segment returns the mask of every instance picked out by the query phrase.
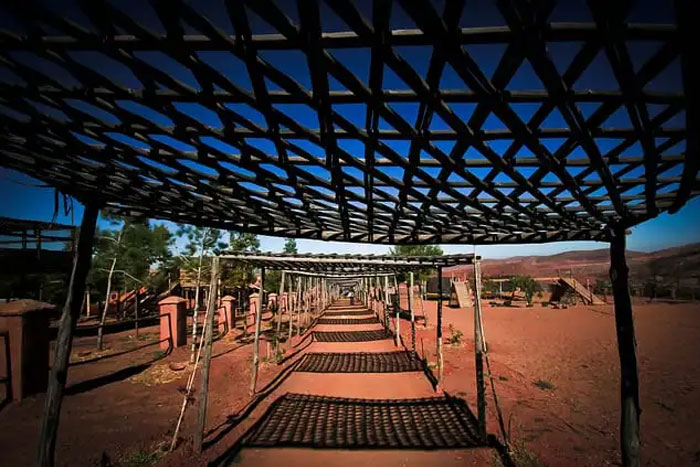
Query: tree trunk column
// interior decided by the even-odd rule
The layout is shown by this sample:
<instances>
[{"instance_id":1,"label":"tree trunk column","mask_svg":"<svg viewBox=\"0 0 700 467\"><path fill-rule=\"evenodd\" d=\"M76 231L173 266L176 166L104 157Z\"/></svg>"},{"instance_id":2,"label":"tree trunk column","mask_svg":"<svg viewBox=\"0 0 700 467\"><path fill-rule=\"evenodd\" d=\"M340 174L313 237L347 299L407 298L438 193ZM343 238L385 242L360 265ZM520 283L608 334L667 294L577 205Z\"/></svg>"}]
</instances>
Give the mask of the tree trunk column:
<instances>
[{"instance_id":1,"label":"tree trunk column","mask_svg":"<svg viewBox=\"0 0 700 467\"><path fill-rule=\"evenodd\" d=\"M91 266L93 244L96 224L100 208L95 204L87 204L84 211L67 295L59 325L54 362L51 368L44 410L42 416L37 455L37 464L41 466L54 466L54 451L59 421L62 399L67 378L68 363L72 344L73 333L81 311L86 278Z\"/></svg>"},{"instance_id":2,"label":"tree trunk column","mask_svg":"<svg viewBox=\"0 0 700 467\"><path fill-rule=\"evenodd\" d=\"M636 352L636 343L631 300L628 281L628 269L625 255L626 241L624 229L616 229L613 233L610 249L611 261L610 275L614 297L614 307L621 375L621 423L620 428L622 460L622 464L627 467L636 467L641 465L640 454L640 413L638 376Z\"/></svg>"},{"instance_id":3,"label":"tree trunk column","mask_svg":"<svg viewBox=\"0 0 700 467\"><path fill-rule=\"evenodd\" d=\"M438 281L438 295L437 312L436 339L438 359L438 382L441 387L443 380L444 361L443 354L442 329L442 314L443 296L442 273L442 267L437 267Z\"/></svg>"},{"instance_id":4,"label":"tree trunk column","mask_svg":"<svg viewBox=\"0 0 700 467\"><path fill-rule=\"evenodd\" d=\"M212 357L213 331L214 316L216 312L217 302L216 298L217 294L219 271L219 257L212 257L211 272L211 277L208 298L208 302L206 315L204 339L204 351L202 368L198 420L198 429L195 434L195 448L197 452L201 452L206 420L209 378Z\"/></svg>"},{"instance_id":5,"label":"tree trunk column","mask_svg":"<svg viewBox=\"0 0 700 467\"><path fill-rule=\"evenodd\" d=\"M415 354L416 350L416 340L415 317L413 304L414 282L414 273L410 271L409 276L408 301L408 308L410 313L411 325L411 338L412 350Z\"/></svg>"},{"instance_id":6,"label":"tree trunk column","mask_svg":"<svg viewBox=\"0 0 700 467\"><path fill-rule=\"evenodd\" d=\"M474 334L475 356L476 389L477 393L477 418L481 436L486 439L486 406L485 395L483 355L485 347L482 324L481 287L481 276L480 261L475 258L474 265L474 277L475 281L474 294Z\"/></svg>"},{"instance_id":7,"label":"tree trunk column","mask_svg":"<svg viewBox=\"0 0 700 467\"><path fill-rule=\"evenodd\" d=\"M265 269L261 267L260 291L256 308L255 323L255 329L252 366L252 377L251 381L250 394L254 396L256 386L259 363L259 344L261 325L262 310L264 291Z\"/></svg>"}]
</instances>

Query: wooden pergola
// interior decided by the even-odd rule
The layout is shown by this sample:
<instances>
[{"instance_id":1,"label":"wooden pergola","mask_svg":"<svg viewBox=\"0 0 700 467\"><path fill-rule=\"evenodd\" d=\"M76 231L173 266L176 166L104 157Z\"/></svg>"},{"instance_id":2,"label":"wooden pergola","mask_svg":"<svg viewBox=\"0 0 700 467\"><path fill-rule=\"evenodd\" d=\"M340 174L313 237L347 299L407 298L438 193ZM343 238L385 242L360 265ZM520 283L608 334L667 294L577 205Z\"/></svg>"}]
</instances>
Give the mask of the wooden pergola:
<instances>
[{"instance_id":1,"label":"wooden pergola","mask_svg":"<svg viewBox=\"0 0 700 467\"><path fill-rule=\"evenodd\" d=\"M0 34L0 164L24 172L78 198L86 207L71 287L63 315L58 348L69 348L85 282L98 209L267 235L388 244L492 244L587 240L609 241L621 370L621 444L623 465L639 465L639 404L635 342L625 258L625 230L665 212L674 213L699 192L697 68L693 64L700 39L691 0L675 0L673 15L669 4L652 8L653 17L638 21L633 3L589 0L583 8L566 8L551 1L499 0L494 7L500 24L474 25L464 0L447 0L440 12L429 0L380 0L354 3L338 0L300 0L284 3L268 0L224 1L208 9L181 0L145 2L138 8L99 0L71 2L67 7L18 1L1 7L7 26ZM39 461L52 464L57 420L68 355L58 355L52 372ZM501 44L503 51L491 70L485 65L494 58L474 52L479 46ZM555 45L573 45L565 55L551 53ZM599 66L602 59L611 80L604 83ZM652 43L640 57L636 46ZM680 84L658 88L672 77Z\"/></svg>"},{"instance_id":2,"label":"wooden pergola","mask_svg":"<svg viewBox=\"0 0 700 467\"><path fill-rule=\"evenodd\" d=\"M311 254L299 255L268 253L224 254L214 257L211 268L210 291L205 326L201 385L199 404L199 426L196 432L195 446L201 450L206 418L209 372L212 352L214 313L210 311L217 307L216 297L221 264L243 264L260 269L260 291L255 313L255 329L250 394L255 395L259 363L259 345L264 298L266 270L282 270L278 300L283 306L278 310L276 335L280 335L281 317L283 313L289 314L288 343L291 347L294 324L294 312L301 305L309 312L311 301L315 306L317 315L322 313L332 301L340 297L339 281L351 280L362 304L373 310L388 332L391 311L395 313L393 336L397 347L402 345L400 330L400 306L392 310L389 301L389 277L393 277L397 293L396 273L408 273L408 307L411 325L411 350L416 353L415 315L413 308L413 272L427 268L436 269L441 277L443 267L475 265L476 297L474 311L474 333L479 427L482 437L486 440L485 401L483 364L484 342L481 314L480 287L480 258L472 254L459 254L439 256L420 256ZM443 382L442 293L437 305L436 350L438 357L438 384ZM291 307L282 300L286 286L295 298ZM301 335L301 322L297 314L297 333Z\"/></svg>"}]
</instances>

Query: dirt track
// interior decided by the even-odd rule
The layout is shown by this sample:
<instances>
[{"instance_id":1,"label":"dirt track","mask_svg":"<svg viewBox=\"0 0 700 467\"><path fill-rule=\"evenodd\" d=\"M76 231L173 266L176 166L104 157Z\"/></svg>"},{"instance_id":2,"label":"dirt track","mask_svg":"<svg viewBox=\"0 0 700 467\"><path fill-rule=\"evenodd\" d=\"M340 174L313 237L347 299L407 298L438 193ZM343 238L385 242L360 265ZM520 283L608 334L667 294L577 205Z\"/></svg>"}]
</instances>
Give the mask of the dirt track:
<instances>
[{"instance_id":1,"label":"dirt track","mask_svg":"<svg viewBox=\"0 0 700 467\"><path fill-rule=\"evenodd\" d=\"M500 407L511 424L511 437L521 440L548 465L611 465L617 463L618 369L613 320L610 306L554 310L546 308L484 308L484 324ZM118 356L71 367L69 378L70 395L65 399L57 455L60 465L94 465L103 455L113 459L122 458L166 440L182 398L178 390L184 385L184 378L147 387L149 372L170 362L187 360L187 352L183 348L160 360L156 345ZM639 351L642 405L642 449L645 465L696 465L700 459L700 420L700 369L695 361L700 353L700 308L696 305L636 305L635 312ZM209 440L217 440L205 454L210 459L228 451L237 438L266 410L277 396L286 392L344 397L387 399L435 397L430 384L422 373L342 374L294 373L257 406L252 417L221 436L217 435L236 423L236 415L250 400L247 394L250 372L251 346L226 338L215 344L209 425ZM319 450L309 456L298 448L244 448L236 458L245 464L283 457L286 463L364 463L369 465L434 464L435 452L396 450L349 451ZM0 449L3 465L31 465L43 397L35 397L0 410ZM449 324L465 334L460 346L446 345L445 391L449 394L466 399L471 407L475 407L471 310L444 309L444 337L450 338ZM305 352L383 352L396 350L389 340L364 343L313 343ZM429 328L418 327L418 347L434 363L435 302L426 302ZM491 463L491 453L465 458L463 451L439 451L439 463ZM281 369L289 368L294 358L282 366L263 364L259 388L265 388ZM192 464L187 443L173 455L160 460L164 464ZM113 351L134 346L127 332L107 337ZM488 432L498 433L494 405L488 391ZM189 436L194 423L194 410L189 410L184 435ZM410 324L402 321L403 341L410 346ZM551 382L555 389L543 390L533 384L537 380ZM91 344L78 340L76 354ZM337 326L324 326L325 330L339 330ZM379 329L362 324L361 329Z\"/></svg>"}]
</instances>

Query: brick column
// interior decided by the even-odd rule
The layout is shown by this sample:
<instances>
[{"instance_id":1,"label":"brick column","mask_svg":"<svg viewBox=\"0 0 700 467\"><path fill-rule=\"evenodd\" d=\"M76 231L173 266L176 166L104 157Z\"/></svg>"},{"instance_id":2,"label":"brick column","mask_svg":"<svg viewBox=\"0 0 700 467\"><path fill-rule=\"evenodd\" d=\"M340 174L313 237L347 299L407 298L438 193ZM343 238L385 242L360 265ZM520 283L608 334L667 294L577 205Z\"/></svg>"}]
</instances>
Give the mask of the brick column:
<instances>
[{"instance_id":1,"label":"brick column","mask_svg":"<svg viewBox=\"0 0 700 467\"><path fill-rule=\"evenodd\" d=\"M252 319L252 322L255 323L255 317L257 310L259 306L258 300L259 296L259 293L253 293L249 295L249 314ZM246 316L246 325L247 327L248 320L248 316Z\"/></svg>"},{"instance_id":2,"label":"brick column","mask_svg":"<svg viewBox=\"0 0 700 467\"><path fill-rule=\"evenodd\" d=\"M52 304L32 300L24 299L0 304L0 353L3 357L0 366L3 376L8 375L13 399L19 401L29 395L46 391L48 383L49 361L49 319L55 308ZM10 367L7 369L7 361Z\"/></svg>"},{"instance_id":3,"label":"brick column","mask_svg":"<svg viewBox=\"0 0 700 467\"><path fill-rule=\"evenodd\" d=\"M272 308L273 307L277 308L279 304L278 299L278 294L276 293L269 293L268 296L268 310Z\"/></svg>"},{"instance_id":4,"label":"brick column","mask_svg":"<svg viewBox=\"0 0 700 467\"><path fill-rule=\"evenodd\" d=\"M219 312L219 329L220 333L233 330L235 326L234 325L234 312L236 299L233 296L227 295L221 298L222 306Z\"/></svg>"},{"instance_id":5,"label":"brick column","mask_svg":"<svg viewBox=\"0 0 700 467\"><path fill-rule=\"evenodd\" d=\"M159 302L160 326L160 348L165 350L168 349L170 344L168 339L172 338L172 346L175 348L186 345L187 340L187 336L186 319L187 321L186 309L187 299L176 296L169 296Z\"/></svg>"}]
</instances>

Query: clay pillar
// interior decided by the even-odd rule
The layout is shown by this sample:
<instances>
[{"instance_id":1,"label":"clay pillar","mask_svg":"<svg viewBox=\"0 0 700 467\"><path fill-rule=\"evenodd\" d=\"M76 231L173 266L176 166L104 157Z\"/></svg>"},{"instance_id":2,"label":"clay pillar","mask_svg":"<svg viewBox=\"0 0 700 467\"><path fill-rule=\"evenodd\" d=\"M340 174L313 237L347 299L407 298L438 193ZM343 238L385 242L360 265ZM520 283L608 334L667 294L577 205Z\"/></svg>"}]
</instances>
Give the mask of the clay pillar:
<instances>
[{"instance_id":1,"label":"clay pillar","mask_svg":"<svg viewBox=\"0 0 700 467\"><path fill-rule=\"evenodd\" d=\"M49 361L49 318L55 307L50 304L33 300L24 299L14 301L0 305L0 342L2 355L9 350L9 358L5 358L0 364L3 373L8 375L13 399L19 401L29 395L46 391L48 383ZM10 368L5 367L9 360Z\"/></svg>"},{"instance_id":2,"label":"clay pillar","mask_svg":"<svg viewBox=\"0 0 700 467\"><path fill-rule=\"evenodd\" d=\"M273 308L277 309L278 305L278 294L273 292L268 294L268 301L267 299L268 305L268 310L272 309Z\"/></svg>"},{"instance_id":3,"label":"clay pillar","mask_svg":"<svg viewBox=\"0 0 700 467\"><path fill-rule=\"evenodd\" d=\"M227 295L221 298L222 306L220 310L219 319L219 329L220 333L234 329L234 309L236 300L233 296Z\"/></svg>"},{"instance_id":4,"label":"clay pillar","mask_svg":"<svg viewBox=\"0 0 700 467\"><path fill-rule=\"evenodd\" d=\"M160 349L168 349L171 341L174 348L186 345L187 338L186 331L186 308L187 300L176 296L169 296L159 302L160 326Z\"/></svg>"},{"instance_id":5,"label":"clay pillar","mask_svg":"<svg viewBox=\"0 0 700 467\"><path fill-rule=\"evenodd\" d=\"M252 317L253 319L253 323L255 322L255 318L258 307L261 303L258 299L260 295L259 293L253 293L249 295L249 313ZM248 321L246 316L246 326Z\"/></svg>"}]
</instances>

